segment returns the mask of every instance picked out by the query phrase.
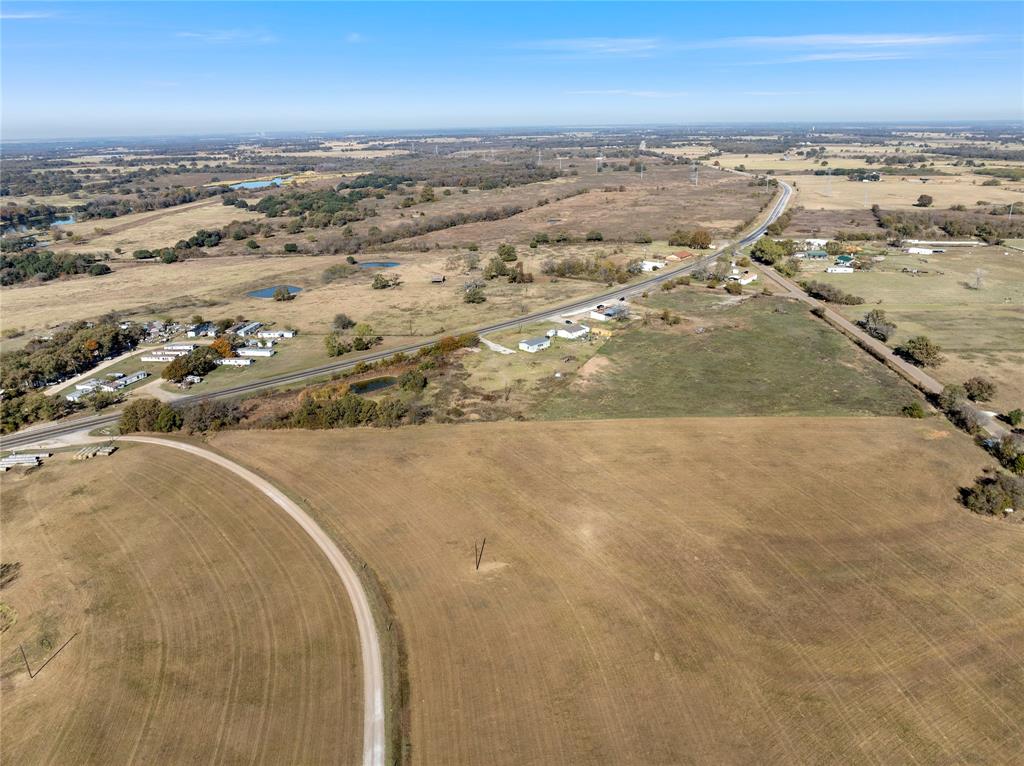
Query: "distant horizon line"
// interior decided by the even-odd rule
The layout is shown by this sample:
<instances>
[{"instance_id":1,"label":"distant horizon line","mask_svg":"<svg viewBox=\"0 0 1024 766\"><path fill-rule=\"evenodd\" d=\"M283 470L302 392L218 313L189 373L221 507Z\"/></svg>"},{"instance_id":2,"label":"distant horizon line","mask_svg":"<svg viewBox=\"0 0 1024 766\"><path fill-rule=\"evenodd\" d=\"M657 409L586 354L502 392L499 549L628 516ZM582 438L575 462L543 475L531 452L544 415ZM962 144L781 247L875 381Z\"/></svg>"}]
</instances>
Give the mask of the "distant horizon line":
<instances>
[{"instance_id":1,"label":"distant horizon line","mask_svg":"<svg viewBox=\"0 0 1024 766\"><path fill-rule=\"evenodd\" d=\"M345 137L390 135L397 136L429 136L484 133L505 134L523 131L544 131L552 133L585 130L613 130L618 129L647 130L680 128L759 127L763 128L866 127L909 128L922 127L1014 126L1024 132L1024 118L959 118L955 119L905 119L895 120L875 119L855 121L846 120L736 121L555 124L530 124L495 126L404 128L254 130L199 132L124 134L105 134L70 136L41 136L10 138L0 137L0 145L11 144L99 141L236 138Z\"/></svg>"}]
</instances>

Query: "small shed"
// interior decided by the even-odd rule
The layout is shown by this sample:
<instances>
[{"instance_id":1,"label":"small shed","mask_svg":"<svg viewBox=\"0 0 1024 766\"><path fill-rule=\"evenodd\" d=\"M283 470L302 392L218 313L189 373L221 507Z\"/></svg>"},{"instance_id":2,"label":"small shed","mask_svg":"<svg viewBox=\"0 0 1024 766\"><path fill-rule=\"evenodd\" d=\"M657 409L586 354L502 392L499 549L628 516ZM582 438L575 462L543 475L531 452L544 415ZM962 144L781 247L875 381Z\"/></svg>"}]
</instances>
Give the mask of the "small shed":
<instances>
[{"instance_id":1,"label":"small shed","mask_svg":"<svg viewBox=\"0 0 1024 766\"><path fill-rule=\"evenodd\" d=\"M446 281L446 276L441 274L433 274L430 278L431 284L444 284Z\"/></svg>"}]
</instances>

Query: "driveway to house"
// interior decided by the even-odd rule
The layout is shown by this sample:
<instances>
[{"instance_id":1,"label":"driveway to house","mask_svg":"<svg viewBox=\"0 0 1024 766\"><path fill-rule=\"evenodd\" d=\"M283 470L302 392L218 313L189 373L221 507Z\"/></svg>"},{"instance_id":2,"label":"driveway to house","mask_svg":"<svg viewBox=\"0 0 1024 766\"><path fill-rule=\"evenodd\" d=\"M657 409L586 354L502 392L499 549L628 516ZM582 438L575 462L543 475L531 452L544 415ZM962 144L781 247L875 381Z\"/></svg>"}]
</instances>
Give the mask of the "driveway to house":
<instances>
[{"instance_id":1,"label":"driveway to house","mask_svg":"<svg viewBox=\"0 0 1024 766\"><path fill-rule=\"evenodd\" d=\"M345 587L354 611L361 650L364 693L364 728L362 766L384 766L385 750L384 684L381 649L368 597L355 570L337 546L310 515L267 480L223 456L195 445L171 440L144 436L124 436L120 440L181 450L210 461L229 471L250 484L292 517L320 549L329 561Z\"/></svg>"}]
</instances>

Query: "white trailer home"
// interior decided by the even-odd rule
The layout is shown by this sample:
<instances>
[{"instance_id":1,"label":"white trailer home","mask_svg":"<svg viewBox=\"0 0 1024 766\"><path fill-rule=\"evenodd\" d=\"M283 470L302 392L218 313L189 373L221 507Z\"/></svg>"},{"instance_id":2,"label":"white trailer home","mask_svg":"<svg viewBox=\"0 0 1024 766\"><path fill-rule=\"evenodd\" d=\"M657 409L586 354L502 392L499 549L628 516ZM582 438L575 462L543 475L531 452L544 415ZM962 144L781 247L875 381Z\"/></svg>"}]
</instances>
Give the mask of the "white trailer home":
<instances>
[{"instance_id":1,"label":"white trailer home","mask_svg":"<svg viewBox=\"0 0 1024 766\"><path fill-rule=\"evenodd\" d=\"M543 336L523 340L519 342L518 347L521 350L530 353L535 353L548 348L551 344L550 338Z\"/></svg>"}]
</instances>

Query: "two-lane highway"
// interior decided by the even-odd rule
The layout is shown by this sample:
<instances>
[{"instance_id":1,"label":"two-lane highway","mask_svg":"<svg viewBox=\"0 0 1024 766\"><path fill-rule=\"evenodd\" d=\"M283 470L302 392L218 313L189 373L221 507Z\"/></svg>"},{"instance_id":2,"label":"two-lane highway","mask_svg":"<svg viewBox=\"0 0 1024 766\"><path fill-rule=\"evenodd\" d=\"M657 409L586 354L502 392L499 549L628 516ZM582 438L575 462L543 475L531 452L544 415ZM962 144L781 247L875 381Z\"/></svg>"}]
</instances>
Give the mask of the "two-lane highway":
<instances>
[{"instance_id":1,"label":"two-lane highway","mask_svg":"<svg viewBox=\"0 0 1024 766\"><path fill-rule=\"evenodd\" d=\"M602 303L608 303L640 294L665 281L707 266L723 254L755 242L784 211L792 196L792 188L780 180L779 187L782 193L760 225L740 240L682 266L660 270L638 282L580 300L466 331L484 334L514 327L520 324L544 320L564 314L578 312ZM400 352L413 353L436 342L438 337L416 343L387 349L313 368L280 375L255 382L232 387L209 393L185 397L174 402L174 407L207 400L232 398L246 394L312 380L350 369L360 362L373 362ZM30 428L0 439L0 448L9 449L41 444L67 435L113 425L121 417L118 411L78 418Z\"/></svg>"}]
</instances>

